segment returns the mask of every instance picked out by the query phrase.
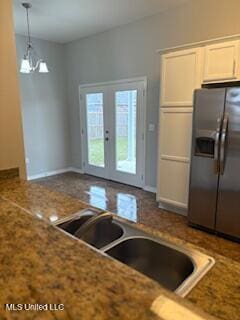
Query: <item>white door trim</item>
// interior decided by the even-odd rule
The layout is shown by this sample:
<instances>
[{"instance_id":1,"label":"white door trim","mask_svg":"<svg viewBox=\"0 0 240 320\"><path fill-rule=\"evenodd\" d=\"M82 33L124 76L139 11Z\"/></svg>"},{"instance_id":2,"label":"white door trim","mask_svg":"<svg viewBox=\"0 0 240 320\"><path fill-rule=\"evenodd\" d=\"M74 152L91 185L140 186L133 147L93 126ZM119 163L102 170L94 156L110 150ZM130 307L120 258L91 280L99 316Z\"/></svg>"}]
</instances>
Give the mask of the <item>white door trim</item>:
<instances>
[{"instance_id":1,"label":"white door trim","mask_svg":"<svg viewBox=\"0 0 240 320\"><path fill-rule=\"evenodd\" d=\"M132 78L116 80L112 81L101 82L93 83L87 83L79 86L79 90L94 87L100 87L109 85L110 86L119 84L123 84L135 82L144 82L145 86L147 86L147 77L135 77L137 78Z\"/></svg>"},{"instance_id":2,"label":"white door trim","mask_svg":"<svg viewBox=\"0 0 240 320\"><path fill-rule=\"evenodd\" d=\"M82 172L84 173L84 167L85 158L83 152L85 145L85 139L83 139L84 117L80 116L85 114L84 108L84 104L82 98L82 93L84 90L99 87L119 85L134 83L138 82L142 82L144 87L143 94L143 109L142 113L143 121L143 125L141 129L143 133L142 134L142 179L141 188L144 188L145 184L145 179L146 157L146 116L147 94L147 77L137 77L135 78L123 79L114 81L94 83L88 84L84 84L79 86L79 99L80 125L80 129L81 145L80 149L81 155L81 160Z\"/></svg>"}]
</instances>

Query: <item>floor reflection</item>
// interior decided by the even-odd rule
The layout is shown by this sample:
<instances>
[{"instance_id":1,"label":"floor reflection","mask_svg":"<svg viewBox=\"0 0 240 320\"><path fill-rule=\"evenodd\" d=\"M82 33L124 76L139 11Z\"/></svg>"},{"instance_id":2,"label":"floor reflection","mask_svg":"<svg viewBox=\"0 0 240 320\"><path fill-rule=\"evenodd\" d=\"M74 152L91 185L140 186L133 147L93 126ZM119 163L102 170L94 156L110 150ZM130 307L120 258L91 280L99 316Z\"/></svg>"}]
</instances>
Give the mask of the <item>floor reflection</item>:
<instances>
[{"instance_id":1,"label":"floor reflection","mask_svg":"<svg viewBox=\"0 0 240 320\"><path fill-rule=\"evenodd\" d=\"M106 196L106 189L101 187L95 186L90 186L90 187L89 191L85 192L89 195L89 203L93 206L94 206L103 210L107 210L108 208L108 204L107 206L108 200Z\"/></svg>"},{"instance_id":2,"label":"floor reflection","mask_svg":"<svg viewBox=\"0 0 240 320\"><path fill-rule=\"evenodd\" d=\"M112 192L106 188L97 186L90 186L89 191L85 191L89 198L88 199L89 204L103 210L107 210L112 211L116 213L120 216L137 223L137 211L138 213L137 198L134 196L126 193L120 192Z\"/></svg>"},{"instance_id":3,"label":"floor reflection","mask_svg":"<svg viewBox=\"0 0 240 320\"><path fill-rule=\"evenodd\" d=\"M131 195L120 193L118 194L117 195L117 204L116 213L120 216L129 220L134 221L132 222L137 222L137 201L135 197Z\"/></svg>"}]
</instances>

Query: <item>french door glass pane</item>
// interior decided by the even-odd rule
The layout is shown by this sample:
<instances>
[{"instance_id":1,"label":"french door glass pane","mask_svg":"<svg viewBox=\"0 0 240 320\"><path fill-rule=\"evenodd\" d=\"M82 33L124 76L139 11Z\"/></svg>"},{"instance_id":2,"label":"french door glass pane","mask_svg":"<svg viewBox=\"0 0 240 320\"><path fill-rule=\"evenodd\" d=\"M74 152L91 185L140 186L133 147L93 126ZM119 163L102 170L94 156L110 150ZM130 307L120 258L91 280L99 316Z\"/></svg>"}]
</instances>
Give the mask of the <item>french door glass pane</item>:
<instances>
[{"instance_id":1,"label":"french door glass pane","mask_svg":"<svg viewBox=\"0 0 240 320\"><path fill-rule=\"evenodd\" d=\"M95 93L93 94L87 94L86 97L87 121L88 148L88 164L99 167L105 167L104 150L104 126L103 103L103 93Z\"/></svg>"},{"instance_id":2,"label":"french door glass pane","mask_svg":"<svg viewBox=\"0 0 240 320\"><path fill-rule=\"evenodd\" d=\"M116 127L116 170L132 174L136 174L136 118L137 114L136 110L137 106L137 90L131 90L127 91L119 91L115 93Z\"/></svg>"}]
</instances>

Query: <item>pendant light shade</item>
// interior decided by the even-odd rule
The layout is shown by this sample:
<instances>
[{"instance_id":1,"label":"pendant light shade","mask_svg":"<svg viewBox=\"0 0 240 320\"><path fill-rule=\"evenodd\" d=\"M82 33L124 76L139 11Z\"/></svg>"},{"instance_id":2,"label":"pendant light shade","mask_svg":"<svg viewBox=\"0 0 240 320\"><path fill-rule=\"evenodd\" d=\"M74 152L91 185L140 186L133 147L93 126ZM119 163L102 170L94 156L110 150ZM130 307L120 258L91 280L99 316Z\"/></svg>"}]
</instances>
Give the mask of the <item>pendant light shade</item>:
<instances>
[{"instance_id":1,"label":"pendant light shade","mask_svg":"<svg viewBox=\"0 0 240 320\"><path fill-rule=\"evenodd\" d=\"M29 9L33 6L29 3L25 3L25 2L21 4L26 10L27 19L28 39L26 50L25 54L21 62L20 72L25 74L32 73L36 71L40 73L49 73L48 68L46 62L39 58L34 48L33 47L31 40L30 30L29 15Z\"/></svg>"},{"instance_id":2,"label":"pendant light shade","mask_svg":"<svg viewBox=\"0 0 240 320\"><path fill-rule=\"evenodd\" d=\"M39 68L39 73L48 73L49 72L48 69L46 62L42 61L41 63L40 61Z\"/></svg>"},{"instance_id":3,"label":"pendant light shade","mask_svg":"<svg viewBox=\"0 0 240 320\"><path fill-rule=\"evenodd\" d=\"M20 72L23 73L30 73L31 69L28 59L24 58L23 60L22 58Z\"/></svg>"}]
</instances>

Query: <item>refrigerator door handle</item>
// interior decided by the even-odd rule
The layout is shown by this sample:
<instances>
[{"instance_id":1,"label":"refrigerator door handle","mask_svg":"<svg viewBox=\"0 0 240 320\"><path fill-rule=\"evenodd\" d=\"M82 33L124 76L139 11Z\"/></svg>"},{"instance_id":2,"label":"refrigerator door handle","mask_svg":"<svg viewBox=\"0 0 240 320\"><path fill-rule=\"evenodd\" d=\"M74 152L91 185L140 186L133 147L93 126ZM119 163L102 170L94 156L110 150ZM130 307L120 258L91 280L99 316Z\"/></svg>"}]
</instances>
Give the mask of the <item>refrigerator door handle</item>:
<instances>
[{"instance_id":1,"label":"refrigerator door handle","mask_svg":"<svg viewBox=\"0 0 240 320\"><path fill-rule=\"evenodd\" d=\"M222 133L221 136L220 153L220 174L222 175L224 174L225 162L226 144L227 133L228 127L229 118L228 114L226 114L223 121Z\"/></svg>"},{"instance_id":2,"label":"refrigerator door handle","mask_svg":"<svg viewBox=\"0 0 240 320\"><path fill-rule=\"evenodd\" d=\"M214 152L214 170L216 174L219 174L220 167L219 164L219 150L220 138L222 122L222 118L220 116L217 120L217 125L215 137Z\"/></svg>"}]
</instances>

